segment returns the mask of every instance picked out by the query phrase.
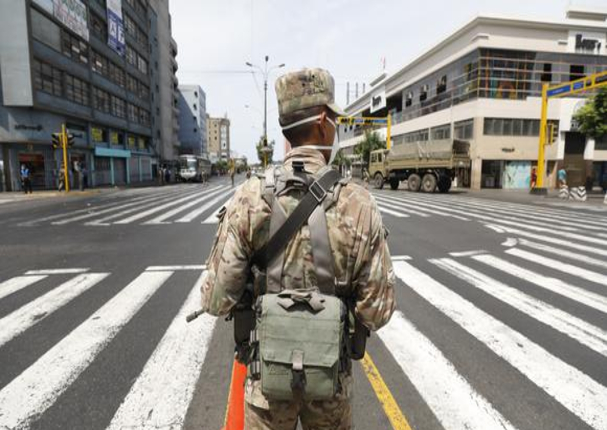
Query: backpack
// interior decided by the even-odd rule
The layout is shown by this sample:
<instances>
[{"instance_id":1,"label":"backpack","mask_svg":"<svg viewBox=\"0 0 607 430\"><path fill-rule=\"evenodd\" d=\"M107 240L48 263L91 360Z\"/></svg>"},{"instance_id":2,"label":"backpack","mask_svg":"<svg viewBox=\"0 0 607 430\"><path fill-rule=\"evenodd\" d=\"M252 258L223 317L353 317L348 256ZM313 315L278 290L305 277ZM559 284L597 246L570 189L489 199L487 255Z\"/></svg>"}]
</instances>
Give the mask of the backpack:
<instances>
[{"instance_id":1,"label":"backpack","mask_svg":"<svg viewBox=\"0 0 607 430\"><path fill-rule=\"evenodd\" d=\"M254 305L255 327L250 336L251 354L248 361L250 377L261 380L261 391L268 400L327 400L333 398L338 390L338 376L348 362L348 311L344 300L335 294L335 283L334 264L329 242L325 211L335 199L326 199L328 189L339 187L340 175L329 167L324 167L314 175L305 174L303 163L295 161L291 172L281 167L267 169L263 179L263 197L272 209L270 224L270 238L266 246L255 254L254 262L257 284L261 283L263 294L259 294ZM284 249L293 236L306 221L309 228L314 262L318 283L317 288L306 290L295 290L281 284ZM291 215L287 216L276 197L296 189L307 192Z\"/></svg>"}]
</instances>

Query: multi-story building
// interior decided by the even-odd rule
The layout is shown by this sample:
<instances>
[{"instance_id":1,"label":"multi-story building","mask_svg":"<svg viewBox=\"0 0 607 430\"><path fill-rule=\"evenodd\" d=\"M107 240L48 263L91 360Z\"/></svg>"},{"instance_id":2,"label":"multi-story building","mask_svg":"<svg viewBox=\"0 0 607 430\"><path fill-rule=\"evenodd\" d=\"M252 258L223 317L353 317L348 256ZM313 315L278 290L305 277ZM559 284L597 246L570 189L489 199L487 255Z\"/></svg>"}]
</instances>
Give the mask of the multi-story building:
<instances>
[{"instance_id":1,"label":"multi-story building","mask_svg":"<svg viewBox=\"0 0 607 430\"><path fill-rule=\"evenodd\" d=\"M607 12L576 7L568 9L566 18L561 20L538 20L493 16L478 16L431 49L392 74L384 74L371 83L371 88L346 108L349 115L392 116L393 144L453 138L469 141L471 146L471 168L461 170L458 175L459 186L518 188L528 187L531 170L538 157L542 84L554 85L607 70ZM579 133L576 122L572 119L577 109L584 104L588 93L550 100L548 111L549 125L556 130L556 140L546 150L548 183L555 184L555 172L562 166L568 171L570 183L578 185L607 176L607 139L597 142ZM349 153L361 138L363 130L349 127L342 136L341 146Z\"/></svg>"},{"instance_id":2,"label":"multi-story building","mask_svg":"<svg viewBox=\"0 0 607 430\"><path fill-rule=\"evenodd\" d=\"M89 185L116 185L151 180L155 161L160 155L161 134L157 134L159 120L168 106L169 114L174 115L172 98L166 105L160 103L163 78L158 69L163 64L159 52L171 49L170 26L163 27L159 18L168 14L168 0L148 3L144 0L78 0L63 2L47 0L18 0L0 3L0 78L1 82L0 131L0 166L5 190L19 190L19 164L28 164L32 173L34 186L38 188L52 188L56 186L62 162L62 151L52 149L51 137L64 124L75 139L75 144L69 151L69 167L78 162L86 166ZM163 33L169 33L168 47L163 48ZM172 70L176 67L168 57L166 62Z\"/></svg>"},{"instance_id":3,"label":"multi-story building","mask_svg":"<svg viewBox=\"0 0 607 430\"><path fill-rule=\"evenodd\" d=\"M228 160L230 156L230 120L228 119L227 114L222 118L214 118L207 115L207 140L209 156L212 163L214 163L218 160Z\"/></svg>"},{"instance_id":4,"label":"multi-story building","mask_svg":"<svg viewBox=\"0 0 607 430\"><path fill-rule=\"evenodd\" d=\"M182 154L207 155L207 135L206 124L207 120L206 109L206 95L200 86L196 85L179 85L179 139L181 146L180 151Z\"/></svg>"}]
</instances>

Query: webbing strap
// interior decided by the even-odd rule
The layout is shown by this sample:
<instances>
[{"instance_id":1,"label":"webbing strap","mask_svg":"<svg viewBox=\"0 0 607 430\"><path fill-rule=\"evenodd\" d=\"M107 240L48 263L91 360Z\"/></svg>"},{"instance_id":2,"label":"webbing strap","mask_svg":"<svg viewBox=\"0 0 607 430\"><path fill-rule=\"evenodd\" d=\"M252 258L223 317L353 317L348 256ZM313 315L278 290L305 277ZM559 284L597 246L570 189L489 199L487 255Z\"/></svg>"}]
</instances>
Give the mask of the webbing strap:
<instances>
[{"instance_id":1,"label":"webbing strap","mask_svg":"<svg viewBox=\"0 0 607 430\"><path fill-rule=\"evenodd\" d=\"M329 234L326 219L326 214L323 205L318 205L314 210L308 221L308 225L310 233L310 239L314 264L318 285L320 292L326 295L335 295L335 274L333 258L329 240Z\"/></svg>"},{"instance_id":2,"label":"webbing strap","mask_svg":"<svg viewBox=\"0 0 607 430\"><path fill-rule=\"evenodd\" d=\"M265 245L257 251L253 257L252 262L262 270L268 267L268 265L284 248L295 234L308 219L314 210L325 198L328 190L332 188L340 179L340 175L337 171L330 169L310 185L307 192L292 213L278 230L275 234L273 234Z\"/></svg>"}]
</instances>

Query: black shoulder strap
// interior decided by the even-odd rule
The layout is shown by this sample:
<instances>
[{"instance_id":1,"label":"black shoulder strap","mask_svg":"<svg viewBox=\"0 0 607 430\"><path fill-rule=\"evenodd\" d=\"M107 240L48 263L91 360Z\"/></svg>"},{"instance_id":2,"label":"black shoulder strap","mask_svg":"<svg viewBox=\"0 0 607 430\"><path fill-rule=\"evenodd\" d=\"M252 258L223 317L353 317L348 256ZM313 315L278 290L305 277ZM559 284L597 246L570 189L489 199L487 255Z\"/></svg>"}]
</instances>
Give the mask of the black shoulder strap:
<instances>
[{"instance_id":1,"label":"black shoulder strap","mask_svg":"<svg viewBox=\"0 0 607 430\"><path fill-rule=\"evenodd\" d=\"M308 219L314 210L325 198L328 190L338 183L341 178L340 174L333 169L329 169L318 179L309 186L308 191L304 196L295 209L280 228L269 239L266 245L265 245L255 253L251 262L263 271L268 265L286 246L290 240Z\"/></svg>"}]
</instances>

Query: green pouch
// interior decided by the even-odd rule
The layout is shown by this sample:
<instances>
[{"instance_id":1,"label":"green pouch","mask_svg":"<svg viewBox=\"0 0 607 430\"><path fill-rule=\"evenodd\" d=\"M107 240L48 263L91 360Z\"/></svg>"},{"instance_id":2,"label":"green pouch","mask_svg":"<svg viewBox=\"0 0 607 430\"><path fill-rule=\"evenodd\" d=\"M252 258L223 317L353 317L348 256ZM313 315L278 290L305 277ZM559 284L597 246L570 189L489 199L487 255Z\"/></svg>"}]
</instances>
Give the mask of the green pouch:
<instances>
[{"instance_id":1,"label":"green pouch","mask_svg":"<svg viewBox=\"0 0 607 430\"><path fill-rule=\"evenodd\" d=\"M257 325L262 393L270 400L293 400L297 395L306 400L325 400L333 398L337 392L340 355L342 348L344 325L346 312L344 303L337 297L323 295L315 291L285 290L278 294L267 294L260 297L258 305L258 320Z\"/></svg>"}]
</instances>

